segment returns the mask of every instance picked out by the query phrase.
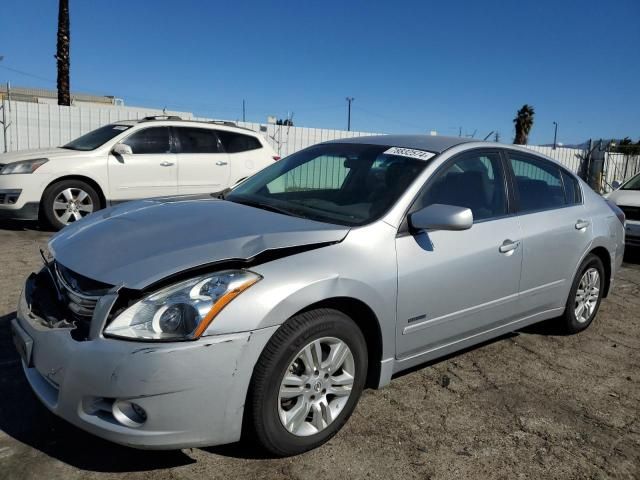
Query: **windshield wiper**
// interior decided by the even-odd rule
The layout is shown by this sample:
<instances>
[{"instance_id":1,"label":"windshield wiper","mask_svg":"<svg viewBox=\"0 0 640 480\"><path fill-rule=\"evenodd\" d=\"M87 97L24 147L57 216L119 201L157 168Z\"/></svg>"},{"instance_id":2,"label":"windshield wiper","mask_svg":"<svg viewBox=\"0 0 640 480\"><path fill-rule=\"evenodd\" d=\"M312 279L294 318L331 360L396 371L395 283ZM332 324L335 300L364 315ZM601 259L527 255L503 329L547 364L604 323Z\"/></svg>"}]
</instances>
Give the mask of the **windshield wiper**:
<instances>
[{"instance_id":1,"label":"windshield wiper","mask_svg":"<svg viewBox=\"0 0 640 480\"><path fill-rule=\"evenodd\" d=\"M212 192L210 195L214 198L216 198L224 200L226 196L232 189L230 188L226 188L224 189L216 192Z\"/></svg>"},{"instance_id":2,"label":"windshield wiper","mask_svg":"<svg viewBox=\"0 0 640 480\"><path fill-rule=\"evenodd\" d=\"M294 216L298 217L301 215L295 215L292 211L269 204L253 200L243 199L234 199L233 202L249 206L265 210L290 216Z\"/></svg>"}]
</instances>

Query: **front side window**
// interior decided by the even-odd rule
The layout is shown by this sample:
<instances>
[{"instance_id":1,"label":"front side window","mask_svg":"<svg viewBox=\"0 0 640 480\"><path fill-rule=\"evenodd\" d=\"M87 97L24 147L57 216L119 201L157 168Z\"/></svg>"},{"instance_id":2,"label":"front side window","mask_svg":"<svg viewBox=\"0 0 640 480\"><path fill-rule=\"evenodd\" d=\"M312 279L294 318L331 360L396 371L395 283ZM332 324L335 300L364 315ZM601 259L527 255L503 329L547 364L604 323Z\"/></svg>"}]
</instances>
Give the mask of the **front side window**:
<instances>
[{"instance_id":1,"label":"front side window","mask_svg":"<svg viewBox=\"0 0 640 480\"><path fill-rule=\"evenodd\" d=\"M432 204L442 204L470 208L475 222L502 216L508 214L505 186L505 179L499 153L473 152L463 154L445 167L444 171L440 171L424 192L418 198L412 209L414 211Z\"/></svg>"},{"instance_id":2,"label":"front side window","mask_svg":"<svg viewBox=\"0 0 640 480\"><path fill-rule=\"evenodd\" d=\"M519 201L519 210L523 213L561 207L566 205L565 194L562 182L560 168L551 163L514 152L508 152L508 156L515 178Z\"/></svg>"},{"instance_id":3,"label":"front side window","mask_svg":"<svg viewBox=\"0 0 640 480\"><path fill-rule=\"evenodd\" d=\"M131 147L133 154L162 154L171 153L170 137L169 128L167 127L154 127L138 131L121 142Z\"/></svg>"},{"instance_id":4,"label":"front side window","mask_svg":"<svg viewBox=\"0 0 640 480\"><path fill-rule=\"evenodd\" d=\"M132 127L128 125L110 124L99 128L88 133L64 145L62 148L73 150L86 151L94 150Z\"/></svg>"},{"instance_id":5,"label":"front side window","mask_svg":"<svg viewBox=\"0 0 640 480\"><path fill-rule=\"evenodd\" d=\"M210 129L176 127L175 129L180 149L180 153L220 153L219 140L214 131Z\"/></svg>"},{"instance_id":6,"label":"front side window","mask_svg":"<svg viewBox=\"0 0 640 480\"><path fill-rule=\"evenodd\" d=\"M218 130L217 133L222 143L224 148L227 153L238 153L262 148L262 146L258 139L253 136L241 134L234 132Z\"/></svg>"},{"instance_id":7,"label":"front side window","mask_svg":"<svg viewBox=\"0 0 640 480\"><path fill-rule=\"evenodd\" d=\"M225 196L226 200L300 217L331 223L353 226L367 224L380 217L391 208L429 162L423 159L386 154L389 146L354 144L325 144L311 147L293 154L259 172L243 182Z\"/></svg>"}]
</instances>

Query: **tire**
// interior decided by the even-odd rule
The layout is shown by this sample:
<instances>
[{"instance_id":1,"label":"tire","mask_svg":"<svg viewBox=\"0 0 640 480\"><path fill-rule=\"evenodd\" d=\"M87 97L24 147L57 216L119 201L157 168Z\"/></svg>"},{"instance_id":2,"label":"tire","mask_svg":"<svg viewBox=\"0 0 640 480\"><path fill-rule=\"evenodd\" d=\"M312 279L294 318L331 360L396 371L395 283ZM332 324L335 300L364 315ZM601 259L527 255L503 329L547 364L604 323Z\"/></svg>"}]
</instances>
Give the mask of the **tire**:
<instances>
[{"instance_id":1,"label":"tire","mask_svg":"<svg viewBox=\"0 0 640 480\"><path fill-rule=\"evenodd\" d=\"M566 305L564 315L560 317L563 331L568 334L574 334L583 331L591 324L597 313L601 302L605 284L605 273L603 264L600 258L593 254L589 254L583 261L574 279ZM584 306L579 317L577 314L580 303L578 296L578 289L592 293L587 298L597 296L592 302L589 302L589 307ZM587 279L587 272L591 272L591 280ZM597 280L594 280L593 272L597 272ZM598 290L595 294L594 287Z\"/></svg>"},{"instance_id":2,"label":"tire","mask_svg":"<svg viewBox=\"0 0 640 480\"><path fill-rule=\"evenodd\" d=\"M43 194L40 209L40 216L42 221L55 230L59 230L68 225L101 208L100 196L92 186L85 182L78 180L63 180L48 187ZM66 203L68 210L55 207L64 205Z\"/></svg>"},{"instance_id":3,"label":"tire","mask_svg":"<svg viewBox=\"0 0 640 480\"><path fill-rule=\"evenodd\" d=\"M347 315L332 309L318 309L299 314L286 321L276 332L266 346L257 363L251 380L245 413L247 419L245 432L251 434L260 446L275 456L287 456L296 455L322 445L335 435L346 422L354 410L364 387L368 365L366 340L358 327ZM317 365L316 357L301 359L302 350L320 344L323 360L317 374L312 372L308 364ZM286 373L288 379L293 378L297 381L293 384L288 380L284 386L290 391L294 391L292 398L280 398ZM329 354L346 357L341 363L338 359L331 374ZM347 383L351 373L354 379L349 393L348 386L339 385ZM341 344L349 348L346 354L344 348ZM291 418L286 428L284 422Z\"/></svg>"}]
</instances>

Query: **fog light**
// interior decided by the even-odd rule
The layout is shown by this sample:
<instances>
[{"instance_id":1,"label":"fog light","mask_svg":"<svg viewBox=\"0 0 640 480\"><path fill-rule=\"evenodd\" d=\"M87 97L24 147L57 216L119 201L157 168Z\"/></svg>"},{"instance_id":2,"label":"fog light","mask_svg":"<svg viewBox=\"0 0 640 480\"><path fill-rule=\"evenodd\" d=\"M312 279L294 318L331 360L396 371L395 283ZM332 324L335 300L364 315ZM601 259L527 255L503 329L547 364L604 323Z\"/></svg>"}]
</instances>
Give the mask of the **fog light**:
<instances>
[{"instance_id":1,"label":"fog light","mask_svg":"<svg viewBox=\"0 0 640 480\"><path fill-rule=\"evenodd\" d=\"M113 403L112 410L113 416L118 422L126 426L137 428L146 422L147 418L147 415L144 409L136 403L125 400L117 400Z\"/></svg>"}]
</instances>

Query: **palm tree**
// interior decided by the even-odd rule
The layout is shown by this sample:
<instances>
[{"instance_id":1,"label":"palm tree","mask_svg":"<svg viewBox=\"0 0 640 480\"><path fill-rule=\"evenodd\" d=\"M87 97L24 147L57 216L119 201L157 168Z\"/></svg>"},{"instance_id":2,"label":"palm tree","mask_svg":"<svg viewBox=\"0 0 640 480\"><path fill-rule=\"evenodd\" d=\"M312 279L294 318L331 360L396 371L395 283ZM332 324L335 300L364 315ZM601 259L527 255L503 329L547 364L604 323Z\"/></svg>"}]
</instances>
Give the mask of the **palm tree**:
<instances>
[{"instance_id":1,"label":"palm tree","mask_svg":"<svg viewBox=\"0 0 640 480\"><path fill-rule=\"evenodd\" d=\"M57 39L57 51L55 57L57 61L57 79L58 101L58 105L70 106L71 102L70 91L70 57L69 53L70 49L70 34L69 11L69 0L59 0L58 24Z\"/></svg>"},{"instance_id":2,"label":"palm tree","mask_svg":"<svg viewBox=\"0 0 640 480\"><path fill-rule=\"evenodd\" d=\"M535 114L533 106L529 106L528 104L524 104L520 110L518 110L516 118L513 120L515 124L515 133L514 144L527 144L528 140L528 136L532 128L534 120L534 114Z\"/></svg>"}]
</instances>

